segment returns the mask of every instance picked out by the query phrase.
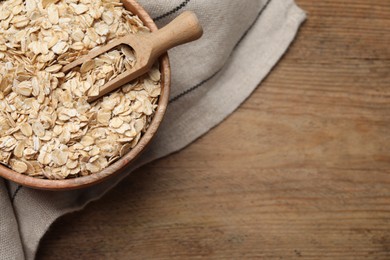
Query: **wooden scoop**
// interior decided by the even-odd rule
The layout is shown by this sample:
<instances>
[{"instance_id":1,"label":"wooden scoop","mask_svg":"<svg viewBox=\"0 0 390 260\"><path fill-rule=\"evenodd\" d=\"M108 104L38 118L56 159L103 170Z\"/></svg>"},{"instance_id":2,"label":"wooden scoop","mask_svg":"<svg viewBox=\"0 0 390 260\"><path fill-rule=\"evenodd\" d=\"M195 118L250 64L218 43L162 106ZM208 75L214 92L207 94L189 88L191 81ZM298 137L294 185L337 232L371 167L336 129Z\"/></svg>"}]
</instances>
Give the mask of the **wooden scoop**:
<instances>
[{"instance_id":1,"label":"wooden scoop","mask_svg":"<svg viewBox=\"0 0 390 260\"><path fill-rule=\"evenodd\" d=\"M124 44L128 45L134 50L136 58L135 66L131 69L121 74L101 87L98 96L89 97L88 102L93 102L106 94L118 88L140 76L148 72L158 58L168 50L176 46L199 39L203 35L203 30L194 12L186 11L179 16L166 26L160 30L147 34L128 35L113 41L102 47L92 51L86 55L63 67L62 72L67 72L89 60L90 60L114 48L119 45Z\"/></svg>"}]
</instances>

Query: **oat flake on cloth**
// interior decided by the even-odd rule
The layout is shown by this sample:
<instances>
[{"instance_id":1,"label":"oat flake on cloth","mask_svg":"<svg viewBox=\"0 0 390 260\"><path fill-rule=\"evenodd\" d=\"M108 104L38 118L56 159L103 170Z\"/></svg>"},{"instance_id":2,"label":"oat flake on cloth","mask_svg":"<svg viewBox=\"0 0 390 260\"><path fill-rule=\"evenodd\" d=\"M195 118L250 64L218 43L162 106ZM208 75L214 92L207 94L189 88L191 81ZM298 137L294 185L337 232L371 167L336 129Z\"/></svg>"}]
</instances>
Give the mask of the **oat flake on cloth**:
<instances>
[{"instance_id":1,"label":"oat flake on cloth","mask_svg":"<svg viewBox=\"0 0 390 260\"><path fill-rule=\"evenodd\" d=\"M145 153L127 169L127 174L147 163L183 148L215 126L235 110L252 92L270 71L287 49L294 38L300 25L305 20L305 13L295 5L294 0L225 0L221 1L199 0L138 0L155 20L159 27L165 25L184 10L192 10L196 12L204 28L204 37L196 42L178 47L170 52L172 71L172 89L170 103L166 117L156 137ZM88 203L101 197L127 175L123 174L98 185L84 190L61 192L54 192L34 190L0 179L0 259L34 259L40 240L55 219L67 213L80 210Z\"/></svg>"}]
</instances>

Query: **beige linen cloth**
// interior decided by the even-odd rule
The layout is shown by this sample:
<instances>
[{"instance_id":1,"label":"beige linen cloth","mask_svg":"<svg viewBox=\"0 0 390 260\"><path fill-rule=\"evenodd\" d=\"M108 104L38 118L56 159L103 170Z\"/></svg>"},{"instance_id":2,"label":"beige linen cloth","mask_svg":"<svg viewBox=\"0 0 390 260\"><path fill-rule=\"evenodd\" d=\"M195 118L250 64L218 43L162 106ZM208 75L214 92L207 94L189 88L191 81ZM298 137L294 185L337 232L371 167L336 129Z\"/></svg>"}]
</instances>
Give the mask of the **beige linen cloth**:
<instances>
[{"instance_id":1,"label":"beige linen cloth","mask_svg":"<svg viewBox=\"0 0 390 260\"><path fill-rule=\"evenodd\" d=\"M287 49L294 38L300 25L305 20L305 13L291 0L139 0L160 27L165 25L184 10L194 10L199 17L205 32L203 38L196 42L178 47L170 52L172 71L172 91L167 115L156 137L145 153L126 170L128 174L138 167L183 148L218 124L238 107L252 92L270 71ZM40 240L54 220L67 213L80 210L88 203L99 198L127 175L123 174L96 186L82 190L63 192L53 192L34 190L0 179L0 259L34 259Z\"/></svg>"}]
</instances>

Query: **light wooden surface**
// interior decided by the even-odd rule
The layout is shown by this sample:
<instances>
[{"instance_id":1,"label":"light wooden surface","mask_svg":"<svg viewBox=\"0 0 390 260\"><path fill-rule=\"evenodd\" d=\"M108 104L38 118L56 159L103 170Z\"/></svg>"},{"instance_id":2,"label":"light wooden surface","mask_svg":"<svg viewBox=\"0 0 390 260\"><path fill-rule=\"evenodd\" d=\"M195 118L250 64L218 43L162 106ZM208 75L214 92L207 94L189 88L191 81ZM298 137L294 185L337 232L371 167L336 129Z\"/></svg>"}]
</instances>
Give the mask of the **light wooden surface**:
<instances>
[{"instance_id":1,"label":"light wooden surface","mask_svg":"<svg viewBox=\"0 0 390 260\"><path fill-rule=\"evenodd\" d=\"M331 0L325 1L297 0L308 13L309 18L302 28L296 41L278 66L242 107L219 126L183 151L145 167L133 174L101 200L89 206L84 211L67 216L58 221L41 243L38 259L183 259L204 257L208 259L240 259L244 258L285 259L303 258L328 259L390 259L390 10L390 1L374 0Z\"/></svg>"}]
</instances>

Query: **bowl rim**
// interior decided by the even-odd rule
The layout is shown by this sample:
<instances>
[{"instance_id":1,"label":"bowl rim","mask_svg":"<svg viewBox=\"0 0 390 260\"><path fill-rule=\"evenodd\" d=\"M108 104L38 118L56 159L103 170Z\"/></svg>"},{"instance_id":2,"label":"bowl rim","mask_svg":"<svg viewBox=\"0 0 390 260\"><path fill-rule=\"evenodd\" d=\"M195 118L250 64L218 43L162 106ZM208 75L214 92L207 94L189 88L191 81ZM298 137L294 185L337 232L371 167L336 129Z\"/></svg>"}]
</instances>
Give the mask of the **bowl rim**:
<instances>
[{"instance_id":1,"label":"bowl rim","mask_svg":"<svg viewBox=\"0 0 390 260\"><path fill-rule=\"evenodd\" d=\"M135 147L124 156L114 163L101 171L87 176L79 177L70 179L58 180L41 179L18 173L5 166L0 164L0 176L23 186L24 186L36 189L58 191L79 189L89 187L95 184L102 182L107 179L123 172L123 170L141 154L154 137L162 121L166 111L169 100L171 76L171 70L168 55L164 54L160 59L161 77L162 75L161 84L162 89L157 108L149 127ZM125 8L138 16L151 31L155 31L158 29L153 20L140 4L133 0L121 0Z\"/></svg>"}]
</instances>

